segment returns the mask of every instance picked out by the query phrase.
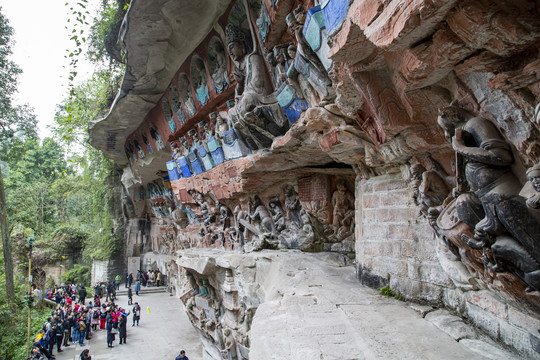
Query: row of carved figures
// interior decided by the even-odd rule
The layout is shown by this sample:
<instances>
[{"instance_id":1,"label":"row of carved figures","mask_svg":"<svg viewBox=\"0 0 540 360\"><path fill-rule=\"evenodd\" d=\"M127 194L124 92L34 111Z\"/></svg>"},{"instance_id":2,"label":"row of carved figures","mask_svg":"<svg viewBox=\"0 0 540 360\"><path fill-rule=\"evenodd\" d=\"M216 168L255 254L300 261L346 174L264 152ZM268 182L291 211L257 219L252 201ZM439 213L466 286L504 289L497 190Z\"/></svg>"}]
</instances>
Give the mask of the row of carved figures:
<instances>
[{"instance_id":1,"label":"row of carved figures","mask_svg":"<svg viewBox=\"0 0 540 360\"><path fill-rule=\"evenodd\" d=\"M153 141L157 151L164 149L165 147L162 137L159 131L156 126L152 123L150 123L148 133L147 134L145 130L141 129L137 132L140 136L139 139L135 133L130 139L129 138L126 142L125 152L131 166L139 159L143 159L145 156L145 152L141 143L141 139L148 154L153 154L153 149L151 143L149 139L148 134L149 133Z\"/></svg>"},{"instance_id":2,"label":"row of carved figures","mask_svg":"<svg viewBox=\"0 0 540 360\"><path fill-rule=\"evenodd\" d=\"M198 175L215 167L229 160L247 155L249 151L237 136L235 130L217 113L211 113L208 120L201 122L197 128L192 129L188 132L188 136L179 137L180 145L174 142L171 143L172 157L172 161L168 163L168 168L170 179L175 180L181 177L189 177L193 175Z\"/></svg>"},{"instance_id":3,"label":"row of carved figures","mask_svg":"<svg viewBox=\"0 0 540 360\"><path fill-rule=\"evenodd\" d=\"M344 240L354 232L354 196L347 188L343 180L338 180L329 201L306 203L307 209L302 205L296 191L292 185L287 186L283 195L279 194L268 198L266 206L258 195L252 196L246 209L238 202L233 210L210 194L205 195L192 189L188 191L194 200L197 208L177 202L176 207L168 203L162 206L170 206L170 217L180 229L190 228L188 232L176 231L174 236L163 238L159 251L173 253L177 250L190 247L201 248L219 248L243 252L258 250L264 248L299 248L305 250L313 248L315 241L336 243ZM158 210L156 217L163 218L163 214Z\"/></svg>"},{"instance_id":4,"label":"row of carved figures","mask_svg":"<svg viewBox=\"0 0 540 360\"><path fill-rule=\"evenodd\" d=\"M236 80L235 98L227 102L229 109L225 120L217 113L210 114L210 119L202 122L187 132L188 136L179 137L180 146L176 143L171 144L174 160L178 165L180 175L186 177L206 171L226 160L244 156L253 151L270 147L274 138L284 134L289 128L309 106L314 106L332 101L336 96L327 72L331 65L322 46L326 41L323 24L306 27L306 12L300 6L288 15L287 21L292 37L296 40L296 44L278 45L265 55L271 69L270 80L268 76L264 57L256 52L247 53L252 46L248 41L252 38L246 35L242 29L230 24L226 27L226 40L228 53L235 66L233 75ZM183 107L189 109L193 101L188 90L184 98L179 95L175 86L169 90L169 100L165 97L163 108L172 133L176 131L173 113L176 111L182 125L187 118L181 105L170 106L169 102L176 104L184 103ZM312 14L309 19L323 19ZM307 39L303 31L305 26L307 30ZM191 116L195 115L194 110L187 113Z\"/></svg>"}]
</instances>

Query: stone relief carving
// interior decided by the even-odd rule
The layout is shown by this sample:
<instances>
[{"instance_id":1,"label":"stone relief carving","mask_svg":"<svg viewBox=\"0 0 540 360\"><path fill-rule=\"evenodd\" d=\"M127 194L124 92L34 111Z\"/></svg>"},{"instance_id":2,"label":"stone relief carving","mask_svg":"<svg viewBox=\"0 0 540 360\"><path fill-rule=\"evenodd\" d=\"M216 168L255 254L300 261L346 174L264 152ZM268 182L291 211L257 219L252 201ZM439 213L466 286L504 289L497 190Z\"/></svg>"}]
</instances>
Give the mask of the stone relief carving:
<instances>
[{"instance_id":1,"label":"stone relief carving","mask_svg":"<svg viewBox=\"0 0 540 360\"><path fill-rule=\"evenodd\" d=\"M330 102L335 98L335 91L332 87L332 82L328 76L327 70L317 55L308 42L303 32L304 24L306 17L306 13L301 5L287 16L286 21L290 32L295 38L297 42L297 46L294 61L294 69L305 78L316 92L318 97L318 104L324 104Z\"/></svg>"},{"instance_id":2,"label":"stone relief carving","mask_svg":"<svg viewBox=\"0 0 540 360\"><path fill-rule=\"evenodd\" d=\"M230 24L226 27L228 53L235 64L233 74L237 82L234 105L229 109L229 116L238 135L251 150L256 150L270 147L274 138L285 133L288 128L288 123L273 93L272 85L266 71L263 57L255 52L250 54L247 53L246 35L241 29Z\"/></svg>"},{"instance_id":3,"label":"stone relief carving","mask_svg":"<svg viewBox=\"0 0 540 360\"><path fill-rule=\"evenodd\" d=\"M204 63L201 58L197 56L193 56L191 62L191 72L190 72L192 84L196 94L196 97L200 105L204 106L208 101L210 97L207 82L206 68Z\"/></svg>"},{"instance_id":4,"label":"stone relief carving","mask_svg":"<svg viewBox=\"0 0 540 360\"><path fill-rule=\"evenodd\" d=\"M167 123L172 134L176 131L176 125L174 121L174 116L173 118L172 112L169 101L166 97L163 97L161 103L162 110L165 117Z\"/></svg>"},{"instance_id":5,"label":"stone relief carving","mask_svg":"<svg viewBox=\"0 0 540 360\"><path fill-rule=\"evenodd\" d=\"M342 237L353 232L354 230L354 195L348 190L344 181L340 180L336 185L336 190L332 193L333 220L332 227L333 225L334 235Z\"/></svg>"},{"instance_id":6,"label":"stone relief carving","mask_svg":"<svg viewBox=\"0 0 540 360\"><path fill-rule=\"evenodd\" d=\"M492 276L502 272L510 272L523 281L529 290L540 290L540 213L533 205L538 197L538 164L532 167L526 172L530 183L522 186L511 167L515 161L510 146L493 123L486 119L474 116L461 108L451 106L441 111L438 122L456 153L456 185L451 194L456 198L446 206L437 219L435 229L440 236L454 247L464 249L462 259L469 268L483 274L482 264L492 272Z\"/></svg>"},{"instance_id":7,"label":"stone relief carving","mask_svg":"<svg viewBox=\"0 0 540 360\"><path fill-rule=\"evenodd\" d=\"M196 112L195 104L193 99L190 80L188 79L187 75L183 73L179 75L178 80L180 94L188 117L189 118L194 116Z\"/></svg>"},{"instance_id":8,"label":"stone relief carving","mask_svg":"<svg viewBox=\"0 0 540 360\"><path fill-rule=\"evenodd\" d=\"M200 332L206 338L215 346L215 354L224 360L239 359L248 359L249 347L249 338L248 334L256 307L247 304L240 299L232 271L228 269L218 268L213 272L204 276L190 270L183 269L184 279L181 283L181 294L180 298L186 308L188 316L192 323ZM218 281L218 272L222 278L224 274L225 281Z\"/></svg>"},{"instance_id":9,"label":"stone relief carving","mask_svg":"<svg viewBox=\"0 0 540 360\"><path fill-rule=\"evenodd\" d=\"M150 135L155 143L156 149L157 150L159 151L165 148L165 144L164 144L163 140L159 131L155 126L155 125L151 123L150 126Z\"/></svg>"},{"instance_id":10,"label":"stone relief carving","mask_svg":"<svg viewBox=\"0 0 540 360\"><path fill-rule=\"evenodd\" d=\"M212 79L212 83L217 94L221 93L228 87L229 83L229 77L227 71L227 64L226 53L223 45L220 40L215 36L210 42L208 49L207 56L208 62L207 62L210 75Z\"/></svg>"},{"instance_id":11,"label":"stone relief carving","mask_svg":"<svg viewBox=\"0 0 540 360\"><path fill-rule=\"evenodd\" d=\"M411 173L411 184L414 190L415 201L418 206L418 213L425 215L432 226L434 226L437 218L442 210L443 204L447 204L451 190L456 184L433 159L429 158L426 160L430 165L429 171L421 164L413 164L410 169Z\"/></svg>"}]
</instances>

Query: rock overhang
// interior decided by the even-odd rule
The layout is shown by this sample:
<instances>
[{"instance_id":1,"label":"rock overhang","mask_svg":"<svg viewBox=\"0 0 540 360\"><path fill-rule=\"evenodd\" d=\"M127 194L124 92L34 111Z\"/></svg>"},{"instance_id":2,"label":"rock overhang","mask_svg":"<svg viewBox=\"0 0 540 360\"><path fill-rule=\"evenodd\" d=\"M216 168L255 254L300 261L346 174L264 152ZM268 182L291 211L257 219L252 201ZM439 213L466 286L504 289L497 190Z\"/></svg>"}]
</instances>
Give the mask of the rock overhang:
<instances>
[{"instance_id":1,"label":"rock overhang","mask_svg":"<svg viewBox=\"0 0 540 360\"><path fill-rule=\"evenodd\" d=\"M197 1L183 0L178 1L164 0L133 0L124 20L119 37L126 54L127 59L123 82L115 100L107 116L94 122L89 126L90 144L103 152L105 156L124 166L128 164L124 149L125 140L145 119L150 110L155 107L181 65L190 54L208 34L219 17L225 12L231 0L201 0Z\"/></svg>"}]
</instances>

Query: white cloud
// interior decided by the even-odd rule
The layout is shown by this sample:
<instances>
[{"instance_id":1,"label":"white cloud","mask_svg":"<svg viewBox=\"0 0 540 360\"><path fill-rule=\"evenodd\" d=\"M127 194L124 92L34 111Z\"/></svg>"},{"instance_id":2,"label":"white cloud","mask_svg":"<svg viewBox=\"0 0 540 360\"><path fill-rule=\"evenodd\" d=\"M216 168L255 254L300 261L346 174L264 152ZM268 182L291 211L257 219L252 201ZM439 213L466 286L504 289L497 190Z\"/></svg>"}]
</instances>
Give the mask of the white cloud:
<instances>
[{"instance_id":1,"label":"white cloud","mask_svg":"<svg viewBox=\"0 0 540 360\"><path fill-rule=\"evenodd\" d=\"M15 104L28 104L34 108L39 124L39 134L41 138L51 134L45 127L53 123L56 107L68 93L69 61L63 56L67 54L66 50L75 48L73 42L69 40L71 30L66 30L69 9L65 0L40 1L36 0L2 0L2 11L7 18L15 33L13 37L14 43L12 59L23 71L19 78L18 91L15 97ZM82 78L92 70L82 57L79 61L78 71Z\"/></svg>"}]
</instances>

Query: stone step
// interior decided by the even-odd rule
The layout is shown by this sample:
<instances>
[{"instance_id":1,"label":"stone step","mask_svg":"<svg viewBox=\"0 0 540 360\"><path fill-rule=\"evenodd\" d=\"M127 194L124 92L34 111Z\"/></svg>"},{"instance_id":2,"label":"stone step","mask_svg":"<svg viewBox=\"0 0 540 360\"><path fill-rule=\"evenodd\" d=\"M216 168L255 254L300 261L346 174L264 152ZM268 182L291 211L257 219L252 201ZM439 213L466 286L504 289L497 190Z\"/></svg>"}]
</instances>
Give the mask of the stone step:
<instances>
[{"instance_id":1,"label":"stone step","mask_svg":"<svg viewBox=\"0 0 540 360\"><path fill-rule=\"evenodd\" d=\"M158 293L163 292L167 292L167 288L166 286L162 286L156 287L157 286L154 286L150 287L141 287L141 289L138 294ZM116 291L117 296L122 296L127 295L127 289L121 287L121 290ZM133 287L132 288L133 294L135 294Z\"/></svg>"}]
</instances>

